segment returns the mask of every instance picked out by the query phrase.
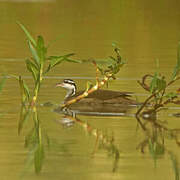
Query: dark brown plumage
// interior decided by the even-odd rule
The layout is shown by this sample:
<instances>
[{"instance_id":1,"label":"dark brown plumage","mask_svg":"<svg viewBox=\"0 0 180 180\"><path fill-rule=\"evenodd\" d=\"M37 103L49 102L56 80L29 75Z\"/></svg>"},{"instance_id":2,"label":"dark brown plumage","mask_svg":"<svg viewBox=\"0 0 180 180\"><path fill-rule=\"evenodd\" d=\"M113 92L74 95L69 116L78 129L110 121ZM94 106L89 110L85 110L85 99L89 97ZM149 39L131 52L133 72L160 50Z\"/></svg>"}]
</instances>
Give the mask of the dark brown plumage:
<instances>
[{"instance_id":1,"label":"dark brown plumage","mask_svg":"<svg viewBox=\"0 0 180 180\"><path fill-rule=\"evenodd\" d=\"M95 104L99 103L100 104L127 104L125 105L132 104L137 104L137 102L135 100L129 99L131 97L130 93L126 92L121 92L109 90L104 90L100 89L96 91L95 91L79 101L80 102ZM68 101L84 93L84 91L80 91L75 94L75 95L67 97L65 100L66 101Z\"/></svg>"}]
</instances>

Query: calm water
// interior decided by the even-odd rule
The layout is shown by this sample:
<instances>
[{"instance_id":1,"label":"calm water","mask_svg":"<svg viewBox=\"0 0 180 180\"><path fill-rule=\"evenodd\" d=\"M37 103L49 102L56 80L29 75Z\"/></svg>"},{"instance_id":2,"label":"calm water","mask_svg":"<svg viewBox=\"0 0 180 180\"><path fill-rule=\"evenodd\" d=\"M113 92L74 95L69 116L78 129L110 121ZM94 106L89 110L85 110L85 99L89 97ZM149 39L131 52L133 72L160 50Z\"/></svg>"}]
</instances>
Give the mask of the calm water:
<instances>
[{"instance_id":1,"label":"calm water","mask_svg":"<svg viewBox=\"0 0 180 180\"><path fill-rule=\"evenodd\" d=\"M127 60L127 64L118 75L118 79L110 84L110 89L135 92L139 100L143 100L148 94L136 83L145 73L153 73L155 69L155 59L159 59L161 72L168 76L171 72L176 60L176 51L178 42L180 38L180 2L176 0L143 1L117 0L107 1L103 0L97 1L93 0L88 2L84 1L63 0L57 1L24 1L14 0L12 1L0 1L0 68L2 73L22 75L29 85L33 87L32 80L29 73L25 67L24 59L30 55L24 35L16 23L17 20L23 23L31 32L35 36L42 33L47 43L57 38L59 39L49 47L49 55L56 55L74 52L77 59L87 59L91 58L102 59L112 55L112 42L117 42L121 50L123 57ZM136 109L130 112L125 116L88 116L78 115L68 127L62 124L62 120L68 120L64 119L64 115L53 112L53 107L46 107L38 106L38 111L42 133L42 140L44 148L44 159L41 174L35 175L31 148L25 147L25 141L35 125L30 118L26 123L18 136L19 117L21 108L20 103L20 95L18 83L15 79L9 78L1 94L0 121L0 180L24 179L28 180L63 179L79 180L83 179L92 180L98 179L147 180L165 180L176 179L171 158L176 157L179 161L179 148L175 141L179 138L172 137L168 134L161 134L158 143L164 137L165 152L161 152L157 158L150 152L146 143L148 139L147 135L138 124L133 115ZM87 64L76 64L64 63L59 66L49 73L42 85L39 100L39 104L49 101L57 105L62 101L65 94L64 89L54 88L55 84L65 78L69 77L76 80L79 89L84 89L87 79L94 81L95 73L93 65ZM179 108L172 107L168 111L160 113L158 117L162 124L171 129L180 127L179 118L174 117L170 114L179 112ZM151 122L149 126L151 135L160 133ZM175 89L179 87L177 83L170 88ZM96 136L103 137L104 141Z\"/></svg>"}]
</instances>

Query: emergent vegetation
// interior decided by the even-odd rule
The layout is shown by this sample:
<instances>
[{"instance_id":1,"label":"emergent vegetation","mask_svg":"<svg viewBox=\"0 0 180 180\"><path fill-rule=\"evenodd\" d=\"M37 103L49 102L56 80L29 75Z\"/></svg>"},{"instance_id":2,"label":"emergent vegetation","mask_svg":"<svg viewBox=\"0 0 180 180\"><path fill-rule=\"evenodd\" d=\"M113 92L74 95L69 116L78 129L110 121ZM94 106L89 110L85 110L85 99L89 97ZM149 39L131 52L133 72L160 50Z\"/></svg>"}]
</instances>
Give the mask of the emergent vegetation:
<instances>
[{"instance_id":1,"label":"emergent vegetation","mask_svg":"<svg viewBox=\"0 0 180 180\"><path fill-rule=\"evenodd\" d=\"M36 41L28 31L22 24L18 22L18 23L21 28L25 33L27 38L28 45L32 55L33 56L25 60L28 71L32 72L32 76L34 80L34 87L32 95L27 85L20 75L19 78L19 82L22 95L22 101L23 103L30 102L31 106L32 106L36 103L41 84L45 74L47 73L60 63L64 61L74 62L78 62L80 61L70 59L70 57L74 55L73 53L68 54L59 56L47 56L47 46L45 46L44 40L42 36L38 36Z\"/></svg>"},{"instance_id":2,"label":"emergent vegetation","mask_svg":"<svg viewBox=\"0 0 180 180\"><path fill-rule=\"evenodd\" d=\"M138 82L144 89L150 93L150 96L145 100L143 104L138 110L136 114L136 117L141 113L144 108L148 108L147 113L154 114L163 109L167 104L172 103L178 104L180 102L177 100L178 96L178 90L175 92L167 92L167 88L173 84L180 79L180 44L178 45L177 56L177 62L169 81L166 80L166 77L160 74L158 69L159 65L157 61L157 71L153 74L155 75L148 74L144 75L141 82L139 80ZM149 77L151 80L149 84L146 83L146 82Z\"/></svg>"}]
</instances>

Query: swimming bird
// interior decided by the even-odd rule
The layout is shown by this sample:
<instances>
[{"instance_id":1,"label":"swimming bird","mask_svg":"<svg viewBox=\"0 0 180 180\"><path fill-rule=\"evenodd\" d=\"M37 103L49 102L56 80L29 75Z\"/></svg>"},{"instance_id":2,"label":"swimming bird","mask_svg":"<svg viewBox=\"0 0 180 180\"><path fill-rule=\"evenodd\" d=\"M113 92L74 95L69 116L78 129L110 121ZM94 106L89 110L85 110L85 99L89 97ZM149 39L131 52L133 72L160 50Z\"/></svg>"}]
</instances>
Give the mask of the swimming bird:
<instances>
[{"instance_id":1,"label":"swimming bird","mask_svg":"<svg viewBox=\"0 0 180 180\"><path fill-rule=\"evenodd\" d=\"M109 107L121 105L122 106L132 105L136 105L138 104L136 100L130 99L132 93L115 91L109 90L99 89L91 93L86 97L75 103L73 104L78 104L84 106L84 105L91 106L97 106L95 105L102 106L107 106L105 107L109 106ZM62 87L66 89L67 91L67 93L65 97L64 102L65 103L70 100L84 93L86 91L80 90L82 91L77 91L77 87L75 82L73 80L69 79L64 79L63 82L59 83L56 84L56 87Z\"/></svg>"}]
</instances>

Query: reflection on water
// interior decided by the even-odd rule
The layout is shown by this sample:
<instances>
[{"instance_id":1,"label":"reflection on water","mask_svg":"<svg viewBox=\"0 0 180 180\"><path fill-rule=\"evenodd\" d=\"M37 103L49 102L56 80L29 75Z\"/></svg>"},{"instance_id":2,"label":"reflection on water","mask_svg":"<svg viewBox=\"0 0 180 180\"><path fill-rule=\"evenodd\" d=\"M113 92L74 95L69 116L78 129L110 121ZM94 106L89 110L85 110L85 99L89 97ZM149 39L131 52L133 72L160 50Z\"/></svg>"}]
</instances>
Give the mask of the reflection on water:
<instances>
[{"instance_id":1,"label":"reflection on water","mask_svg":"<svg viewBox=\"0 0 180 180\"><path fill-rule=\"evenodd\" d=\"M168 156L170 161L172 170L174 174L175 179L179 179L179 165L176 151L167 145L167 141L171 141L176 144L179 149L180 144L179 140L180 128L170 128L165 121L158 120L157 115L155 114L147 118L140 117L136 116L139 128L138 128L136 133L142 133L141 140L137 141L136 148L138 150L143 154L147 153L147 150L154 163L154 167L158 169L158 164L160 160L166 156ZM51 139L47 134L46 129L42 128L40 119L41 119L36 108L37 107L27 107L22 104L19 123L18 128L18 132L20 135L27 121L33 121L33 127L29 129L25 137L24 143L24 147L28 149L26 161L23 170L22 170L24 178L33 165L36 173L38 174L42 171L43 167L46 162L46 153L52 144ZM56 120L56 123L62 124L63 128L71 132L75 126L79 126L85 130L84 136L88 136L93 137L94 141L90 146L90 153L86 155L96 160L96 154L100 153L104 154L104 150L110 158L108 161L110 165L112 163L112 172L117 173L118 171L121 158L121 152L126 153L122 148L121 150L119 146L116 142L116 137L112 130L111 132L105 131L100 128L93 127L87 120L81 120L73 111L65 109L67 111L60 111L65 114L63 114L60 119ZM89 114L88 119L92 118ZM126 143L132 143L127 141ZM66 153L66 149L64 152Z\"/></svg>"},{"instance_id":2,"label":"reflection on water","mask_svg":"<svg viewBox=\"0 0 180 180\"><path fill-rule=\"evenodd\" d=\"M114 160L112 171L115 172L118 166L118 162L120 157L120 152L119 150L114 143L114 139L113 132L111 136L109 136L107 132L102 132L102 130L91 127L91 125L86 122L83 121L77 118L75 114L73 116L67 115L66 114L60 122L64 125L62 126L68 127L73 126L75 122L76 123L80 126L83 127L86 132L90 135L95 137L95 144L92 153L93 157L98 149L102 149L107 151L109 157L110 155Z\"/></svg>"},{"instance_id":3,"label":"reflection on water","mask_svg":"<svg viewBox=\"0 0 180 180\"><path fill-rule=\"evenodd\" d=\"M31 108L27 107L24 105L22 105L21 110L19 123L18 128L18 133L20 134L26 121L30 120L33 121L33 127L29 130L25 136L25 138L24 147L28 149L27 160L25 167L30 167L31 163L32 165L33 163L36 174L40 173L41 169L42 169L43 161L45 157L45 141L48 146L50 144L49 139L47 135L43 130L41 127L41 123L36 107Z\"/></svg>"},{"instance_id":4,"label":"reflection on water","mask_svg":"<svg viewBox=\"0 0 180 180\"><path fill-rule=\"evenodd\" d=\"M28 107L24 105L21 106L20 118L18 128L18 132L19 136L20 134L23 129L24 125L28 121L33 121L33 127L29 130L25 136L25 138L24 147L28 149L27 159L26 162L24 171L25 169L27 172L29 167L30 169L33 164L35 172L37 175L41 172L43 165L45 156L45 152L48 147L49 149L50 143L51 142L44 128L42 130L40 118L38 114L38 112L35 106L33 107ZM91 127L91 125L86 122L81 120L77 118L75 113L74 112L66 111L66 113L59 122L64 126L62 127L71 127L75 125L75 123L84 128L84 129L90 136L94 136L95 138L95 144L93 149L92 147L92 156L95 156L95 154L98 148L99 149L106 150L108 155L114 159L112 171L115 172L118 166L118 162L119 160L120 154L119 150L114 143L114 139L113 132L110 136L107 132L103 132L102 130ZM69 116L67 112L71 114Z\"/></svg>"},{"instance_id":5,"label":"reflection on water","mask_svg":"<svg viewBox=\"0 0 180 180\"><path fill-rule=\"evenodd\" d=\"M167 146L167 140L172 141L177 145L178 149L180 145L179 138L180 132L180 128L169 128L165 121L158 120L156 114L153 115L148 118L142 119L137 116L136 117L142 131L143 131L144 137L142 141L138 144L137 149L140 149L141 153L145 154L145 149L148 149L150 155L154 161L155 162L155 166L157 166L158 160L165 156L165 152L169 157L171 161L173 170L175 175L175 179L179 179L179 165L176 155L176 151Z\"/></svg>"}]
</instances>

